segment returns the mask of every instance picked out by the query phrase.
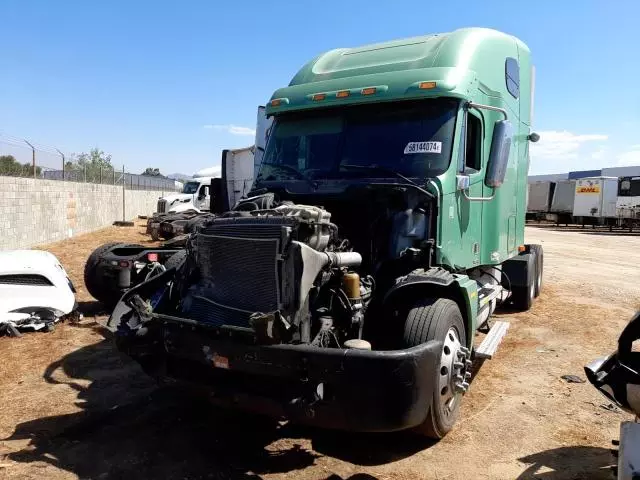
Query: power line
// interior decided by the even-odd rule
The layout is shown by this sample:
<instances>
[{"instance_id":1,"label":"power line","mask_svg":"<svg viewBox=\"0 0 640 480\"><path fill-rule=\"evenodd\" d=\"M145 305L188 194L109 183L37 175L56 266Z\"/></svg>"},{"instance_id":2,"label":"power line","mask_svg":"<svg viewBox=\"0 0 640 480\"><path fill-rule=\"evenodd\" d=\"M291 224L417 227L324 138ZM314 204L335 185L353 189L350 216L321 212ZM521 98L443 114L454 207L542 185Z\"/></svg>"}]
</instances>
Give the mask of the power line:
<instances>
[{"instance_id":1,"label":"power line","mask_svg":"<svg viewBox=\"0 0 640 480\"><path fill-rule=\"evenodd\" d=\"M17 136L8 134L4 132L0 132L0 142L13 145L18 146L26 145L25 139ZM58 155L58 150L56 147L46 144L29 140L29 141L34 147L38 151L49 153L56 155ZM69 156L70 154L65 151L65 155Z\"/></svg>"}]
</instances>

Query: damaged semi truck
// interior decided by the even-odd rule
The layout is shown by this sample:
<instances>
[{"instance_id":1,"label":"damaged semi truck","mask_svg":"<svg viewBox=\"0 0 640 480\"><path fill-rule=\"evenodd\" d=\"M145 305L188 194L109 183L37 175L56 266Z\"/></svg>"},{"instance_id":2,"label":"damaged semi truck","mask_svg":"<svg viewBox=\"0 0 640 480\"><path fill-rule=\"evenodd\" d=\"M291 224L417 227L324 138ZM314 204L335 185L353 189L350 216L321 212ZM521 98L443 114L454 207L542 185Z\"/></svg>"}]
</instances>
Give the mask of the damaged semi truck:
<instances>
[{"instance_id":1,"label":"damaged semi truck","mask_svg":"<svg viewBox=\"0 0 640 480\"><path fill-rule=\"evenodd\" d=\"M304 65L287 87L275 91L265 110L272 122L253 191L231 211L208 219L190 236L183 261L125 293L108 320L120 349L139 362L146 372L159 380L206 387L215 403L332 428L360 431L391 431L409 429L439 439L453 428L463 394L468 389L473 358L491 358L507 328L506 322L488 323L498 303L507 301L526 311L542 288L542 248L523 244L530 142L538 139L531 129L532 68L529 50L519 39L493 30L475 28L361 47L328 51ZM477 347L474 341L477 330L488 334Z\"/></svg>"}]
</instances>

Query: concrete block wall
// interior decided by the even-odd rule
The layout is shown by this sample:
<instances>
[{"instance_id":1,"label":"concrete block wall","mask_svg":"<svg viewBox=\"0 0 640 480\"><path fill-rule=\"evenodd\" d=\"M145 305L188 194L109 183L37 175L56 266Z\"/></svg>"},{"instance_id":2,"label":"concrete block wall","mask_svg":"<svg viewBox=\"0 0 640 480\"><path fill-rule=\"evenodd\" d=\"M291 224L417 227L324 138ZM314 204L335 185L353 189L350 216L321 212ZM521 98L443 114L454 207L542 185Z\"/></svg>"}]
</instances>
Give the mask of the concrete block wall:
<instances>
[{"instance_id":1,"label":"concrete block wall","mask_svg":"<svg viewBox=\"0 0 640 480\"><path fill-rule=\"evenodd\" d=\"M0 250L23 248L65 239L78 234L88 232L111 225L116 220L123 220L122 186L117 186L0 176ZM165 192L159 191L147 191L125 190L125 214L128 221L141 214L148 215L155 211L157 200Z\"/></svg>"}]
</instances>

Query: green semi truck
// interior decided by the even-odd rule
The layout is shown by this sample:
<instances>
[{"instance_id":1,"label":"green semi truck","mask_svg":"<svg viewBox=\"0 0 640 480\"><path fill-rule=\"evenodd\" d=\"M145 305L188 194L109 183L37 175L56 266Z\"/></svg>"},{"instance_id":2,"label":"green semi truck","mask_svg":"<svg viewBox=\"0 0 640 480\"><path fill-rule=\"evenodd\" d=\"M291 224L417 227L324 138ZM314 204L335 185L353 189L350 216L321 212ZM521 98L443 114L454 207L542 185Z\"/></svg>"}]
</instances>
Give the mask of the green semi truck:
<instances>
[{"instance_id":1,"label":"green semi truck","mask_svg":"<svg viewBox=\"0 0 640 480\"><path fill-rule=\"evenodd\" d=\"M302 67L287 86L276 91L264 110L271 122L263 151L258 140L260 167L252 192L229 212L206 220L190 238L184 262L126 292L109 319L120 349L136 359L149 374L161 380L207 387L214 402L326 427L360 431L412 430L440 439L454 426L463 394L468 390L473 358L491 358L509 325L489 319L500 302L526 311L541 290L543 265L542 247L524 243L529 143L539 139L531 130L533 71L528 47L515 37L484 28L472 28L355 48L343 48L321 54ZM481 342L474 342L477 331L487 334Z\"/></svg>"}]
</instances>

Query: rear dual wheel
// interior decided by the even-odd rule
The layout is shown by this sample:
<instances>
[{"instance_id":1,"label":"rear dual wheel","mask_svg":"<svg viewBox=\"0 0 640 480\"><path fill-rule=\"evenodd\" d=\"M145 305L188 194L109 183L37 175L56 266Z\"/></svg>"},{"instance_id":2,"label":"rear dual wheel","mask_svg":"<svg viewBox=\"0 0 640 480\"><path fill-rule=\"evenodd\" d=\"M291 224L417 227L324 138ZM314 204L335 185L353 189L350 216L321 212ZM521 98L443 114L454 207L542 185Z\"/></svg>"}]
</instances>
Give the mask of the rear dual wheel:
<instances>
[{"instance_id":1,"label":"rear dual wheel","mask_svg":"<svg viewBox=\"0 0 640 480\"><path fill-rule=\"evenodd\" d=\"M525 259L523 263L525 281L524 285L512 287L512 302L515 308L522 311L528 311L532 306L535 298L539 296L542 287L543 271L543 250L541 245L530 245L527 253L521 254L521 257Z\"/></svg>"},{"instance_id":2,"label":"rear dual wheel","mask_svg":"<svg viewBox=\"0 0 640 480\"><path fill-rule=\"evenodd\" d=\"M535 255L536 274L535 275L535 297L537 298L540 294L542 286L544 258L543 249L541 245L530 245L530 252Z\"/></svg>"}]
</instances>

